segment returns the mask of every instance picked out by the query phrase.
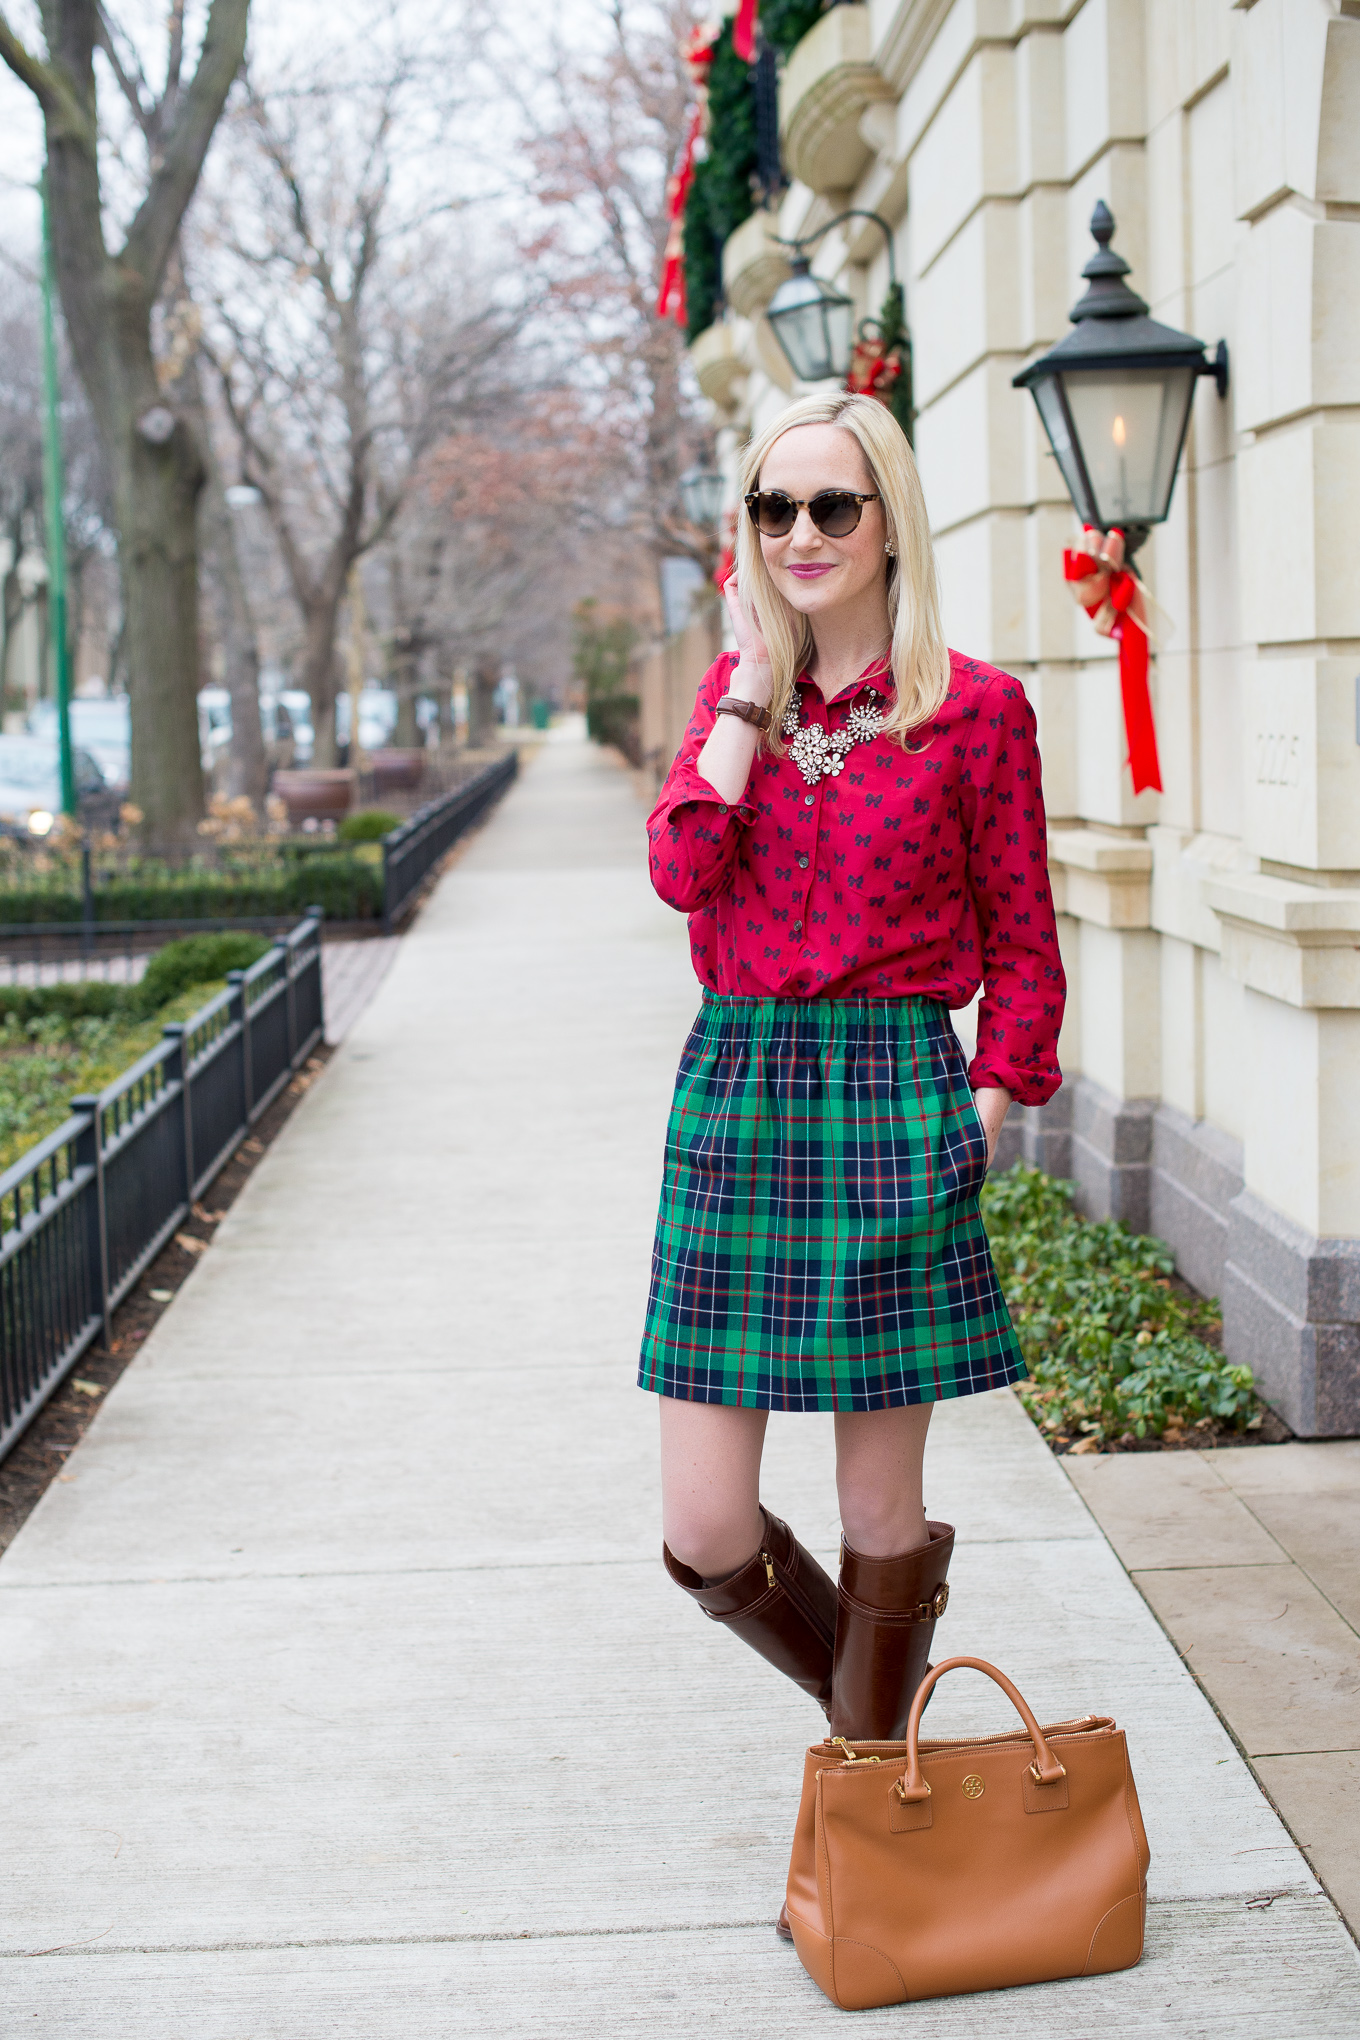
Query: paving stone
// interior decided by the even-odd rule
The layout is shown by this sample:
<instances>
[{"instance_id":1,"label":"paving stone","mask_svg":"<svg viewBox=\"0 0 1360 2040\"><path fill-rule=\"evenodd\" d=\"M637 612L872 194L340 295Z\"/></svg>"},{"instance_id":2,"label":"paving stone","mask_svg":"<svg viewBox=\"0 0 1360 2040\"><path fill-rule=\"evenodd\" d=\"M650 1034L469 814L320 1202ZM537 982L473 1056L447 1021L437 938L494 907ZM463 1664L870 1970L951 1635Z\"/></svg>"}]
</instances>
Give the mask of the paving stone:
<instances>
[{"instance_id":1,"label":"paving stone","mask_svg":"<svg viewBox=\"0 0 1360 2040\"><path fill-rule=\"evenodd\" d=\"M1360 1749L1344 1751L1254 1759L1254 1768L1330 1894L1353 1928L1360 1927L1360 1787Z\"/></svg>"},{"instance_id":2,"label":"paving stone","mask_svg":"<svg viewBox=\"0 0 1360 2040\"><path fill-rule=\"evenodd\" d=\"M1291 1558L1298 1563L1348 1622L1360 1634L1360 1441L1297 1442L1274 1448L1212 1454L1215 1467Z\"/></svg>"},{"instance_id":3,"label":"paving stone","mask_svg":"<svg viewBox=\"0 0 1360 2040\"><path fill-rule=\"evenodd\" d=\"M1148 1454L1107 1454L1062 1458L1065 1471L1132 1572L1153 1568L1225 1565L1278 1561L1285 1555L1235 1492L1218 1476L1217 1458L1190 1452Z\"/></svg>"},{"instance_id":4,"label":"paving stone","mask_svg":"<svg viewBox=\"0 0 1360 2040\"><path fill-rule=\"evenodd\" d=\"M1136 1582L1251 1755L1360 1747L1360 1667L1353 1633L1298 1567L1280 1564L1137 1573Z\"/></svg>"}]
</instances>

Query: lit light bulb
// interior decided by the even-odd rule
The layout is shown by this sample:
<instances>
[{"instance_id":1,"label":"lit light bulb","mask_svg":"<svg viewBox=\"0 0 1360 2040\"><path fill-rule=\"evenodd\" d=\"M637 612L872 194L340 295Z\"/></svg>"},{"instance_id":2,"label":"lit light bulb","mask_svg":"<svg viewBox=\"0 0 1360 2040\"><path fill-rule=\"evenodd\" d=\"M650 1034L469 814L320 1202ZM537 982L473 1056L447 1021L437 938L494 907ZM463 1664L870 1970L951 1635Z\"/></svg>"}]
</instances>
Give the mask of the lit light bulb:
<instances>
[{"instance_id":1,"label":"lit light bulb","mask_svg":"<svg viewBox=\"0 0 1360 2040\"><path fill-rule=\"evenodd\" d=\"M55 817L49 812L42 810L34 810L29 814L27 826L31 834L42 836L47 834L53 829Z\"/></svg>"},{"instance_id":2,"label":"lit light bulb","mask_svg":"<svg viewBox=\"0 0 1360 2040\"><path fill-rule=\"evenodd\" d=\"M1122 415L1116 415L1113 421L1112 434L1114 444L1120 448L1124 447L1126 440L1126 426Z\"/></svg>"}]
</instances>

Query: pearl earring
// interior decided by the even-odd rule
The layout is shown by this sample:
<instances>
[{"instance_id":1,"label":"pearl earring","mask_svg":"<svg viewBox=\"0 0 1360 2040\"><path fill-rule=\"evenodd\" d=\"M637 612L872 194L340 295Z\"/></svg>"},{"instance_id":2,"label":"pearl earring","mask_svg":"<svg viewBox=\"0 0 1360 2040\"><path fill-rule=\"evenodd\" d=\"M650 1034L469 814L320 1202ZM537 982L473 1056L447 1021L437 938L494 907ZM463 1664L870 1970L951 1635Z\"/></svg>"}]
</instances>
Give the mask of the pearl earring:
<instances>
[{"instance_id":1,"label":"pearl earring","mask_svg":"<svg viewBox=\"0 0 1360 2040\"><path fill-rule=\"evenodd\" d=\"M897 550L895 544L890 540L885 543L885 553L890 557L896 557Z\"/></svg>"}]
</instances>

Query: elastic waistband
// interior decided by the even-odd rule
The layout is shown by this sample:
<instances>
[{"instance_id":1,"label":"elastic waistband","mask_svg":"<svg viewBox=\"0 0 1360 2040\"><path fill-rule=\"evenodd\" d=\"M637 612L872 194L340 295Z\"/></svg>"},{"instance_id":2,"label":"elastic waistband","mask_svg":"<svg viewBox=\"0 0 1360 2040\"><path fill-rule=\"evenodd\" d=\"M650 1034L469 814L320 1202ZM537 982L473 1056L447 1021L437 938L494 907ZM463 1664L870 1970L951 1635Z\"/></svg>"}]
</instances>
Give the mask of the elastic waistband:
<instances>
[{"instance_id":1,"label":"elastic waistband","mask_svg":"<svg viewBox=\"0 0 1360 2040\"><path fill-rule=\"evenodd\" d=\"M819 1040L833 1040L864 1029L937 1032L949 1026L946 1006L939 1000L916 995L884 1000L856 999L758 1000L719 994L704 987L700 1015L707 1031L721 1029L759 1034L787 1028Z\"/></svg>"}]
</instances>

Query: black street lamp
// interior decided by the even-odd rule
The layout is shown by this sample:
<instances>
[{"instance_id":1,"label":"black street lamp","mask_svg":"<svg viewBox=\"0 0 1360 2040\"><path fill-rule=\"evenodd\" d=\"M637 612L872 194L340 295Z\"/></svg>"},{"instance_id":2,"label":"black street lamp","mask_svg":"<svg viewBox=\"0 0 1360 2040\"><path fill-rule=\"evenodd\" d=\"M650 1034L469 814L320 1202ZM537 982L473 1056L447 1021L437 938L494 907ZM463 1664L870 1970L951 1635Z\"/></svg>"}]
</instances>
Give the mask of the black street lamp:
<instances>
[{"instance_id":1,"label":"black street lamp","mask_svg":"<svg viewBox=\"0 0 1360 2040\"><path fill-rule=\"evenodd\" d=\"M1206 343L1150 319L1147 304L1123 281L1131 266L1109 246L1116 224L1104 201L1097 202L1089 226L1099 248L1082 271L1090 286L1069 314L1075 329L1046 354L1013 377L1013 386L1030 389L1077 513L1088 527L1123 530L1127 558L1144 542L1150 526L1166 519L1198 376L1212 373L1222 398L1229 380L1226 342L1220 341L1212 358L1206 358Z\"/></svg>"},{"instance_id":2,"label":"black street lamp","mask_svg":"<svg viewBox=\"0 0 1360 2040\"><path fill-rule=\"evenodd\" d=\"M823 279L812 276L807 252L830 230L850 218L870 219L883 230L888 249L890 284L897 285L892 233L886 222L875 213L852 209L837 216L807 238L779 244L792 249L792 275L779 286L765 313L795 376L806 383L832 379L843 382L848 374L856 339L853 301Z\"/></svg>"},{"instance_id":3,"label":"black street lamp","mask_svg":"<svg viewBox=\"0 0 1360 2040\"><path fill-rule=\"evenodd\" d=\"M679 477L679 486L685 511L692 524L705 528L715 525L722 511L724 492L724 477L718 472L696 464Z\"/></svg>"}]
</instances>

